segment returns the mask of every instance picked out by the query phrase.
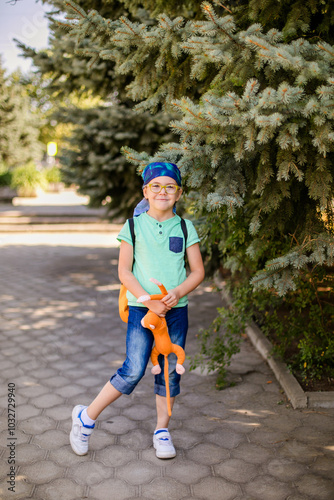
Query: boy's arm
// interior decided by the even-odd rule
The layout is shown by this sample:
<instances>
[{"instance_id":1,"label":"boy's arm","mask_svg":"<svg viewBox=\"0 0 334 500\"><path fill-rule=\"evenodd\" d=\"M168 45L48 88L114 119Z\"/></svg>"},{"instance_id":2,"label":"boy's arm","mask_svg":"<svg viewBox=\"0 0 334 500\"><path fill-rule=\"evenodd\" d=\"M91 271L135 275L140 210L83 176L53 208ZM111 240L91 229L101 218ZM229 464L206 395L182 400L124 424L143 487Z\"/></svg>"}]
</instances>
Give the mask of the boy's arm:
<instances>
[{"instance_id":1,"label":"boy's arm","mask_svg":"<svg viewBox=\"0 0 334 500\"><path fill-rule=\"evenodd\" d=\"M190 269L190 273L186 279L182 283L172 290L168 290L168 293L162 300L163 303L170 307L174 307L179 301L183 297L188 294L192 291L204 280L205 274L204 267L199 245L198 243L197 243L187 248L187 256Z\"/></svg>"},{"instance_id":2,"label":"boy's arm","mask_svg":"<svg viewBox=\"0 0 334 500\"><path fill-rule=\"evenodd\" d=\"M142 296L149 295L143 288L135 277L132 272L133 262L133 249L132 245L122 240L119 255L118 274L121 282L137 299ZM172 308L158 300L150 300L143 302L143 305L160 316L164 316Z\"/></svg>"}]
</instances>

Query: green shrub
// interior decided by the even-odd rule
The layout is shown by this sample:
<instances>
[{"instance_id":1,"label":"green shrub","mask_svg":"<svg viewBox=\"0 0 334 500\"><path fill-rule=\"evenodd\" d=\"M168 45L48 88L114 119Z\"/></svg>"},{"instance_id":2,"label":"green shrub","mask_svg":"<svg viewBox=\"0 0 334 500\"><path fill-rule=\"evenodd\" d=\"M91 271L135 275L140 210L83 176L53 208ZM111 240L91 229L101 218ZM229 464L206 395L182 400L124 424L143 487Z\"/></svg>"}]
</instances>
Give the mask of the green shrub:
<instances>
[{"instance_id":1,"label":"green shrub","mask_svg":"<svg viewBox=\"0 0 334 500\"><path fill-rule=\"evenodd\" d=\"M38 170L33 162L29 162L28 164L21 166L17 167L13 169L12 186L18 190L19 196L36 196L36 188L45 188L47 183L43 174Z\"/></svg>"},{"instance_id":2,"label":"green shrub","mask_svg":"<svg viewBox=\"0 0 334 500\"><path fill-rule=\"evenodd\" d=\"M218 370L217 387L222 388L226 383L226 369L230 362L231 356L239 350L241 336L248 322L255 321L274 346L274 351L287 365L305 389L315 387L319 381L334 383L334 299L333 290L334 276L331 269L315 268L299 278L297 290L288 292L284 297L280 297L272 291L263 290L254 292L250 285L239 285L234 282L233 305L230 309L218 309L219 316L213 323L209 329L200 333L200 353L194 357L191 363L191 370L198 366L207 367L209 371Z\"/></svg>"},{"instance_id":3,"label":"green shrub","mask_svg":"<svg viewBox=\"0 0 334 500\"><path fill-rule=\"evenodd\" d=\"M226 378L227 374L227 367L230 365L232 356L240 351L240 344L242 339L241 334L245 329L246 324L249 319L247 311L243 306L244 303L241 295L234 303L232 307L228 308L217 308L218 315L208 329L199 332L200 352L190 359L190 371L198 367L205 368L210 372L217 372L216 387L222 390L227 384ZM240 292L244 292L244 289L239 289Z\"/></svg>"},{"instance_id":4,"label":"green shrub","mask_svg":"<svg viewBox=\"0 0 334 500\"><path fill-rule=\"evenodd\" d=\"M6 186L10 187L12 183L12 173L4 163L0 163L0 186Z\"/></svg>"},{"instance_id":5,"label":"green shrub","mask_svg":"<svg viewBox=\"0 0 334 500\"><path fill-rule=\"evenodd\" d=\"M56 184L62 181L61 171L59 167L54 166L50 168L49 168L44 171L44 175L47 182L49 183Z\"/></svg>"},{"instance_id":6,"label":"green shrub","mask_svg":"<svg viewBox=\"0 0 334 500\"><path fill-rule=\"evenodd\" d=\"M334 323L334 303L333 288L334 276L322 269L317 269L310 272L300 279L297 290L289 293L283 298L279 298L274 308L269 308L272 295L268 295L260 298L257 292L253 306L255 314L263 332L274 342L275 350L283 359L305 388L315 385L319 380L334 380L334 341L333 337ZM258 306L261 300L262 305Z\"/></svg>"}]
</instances>

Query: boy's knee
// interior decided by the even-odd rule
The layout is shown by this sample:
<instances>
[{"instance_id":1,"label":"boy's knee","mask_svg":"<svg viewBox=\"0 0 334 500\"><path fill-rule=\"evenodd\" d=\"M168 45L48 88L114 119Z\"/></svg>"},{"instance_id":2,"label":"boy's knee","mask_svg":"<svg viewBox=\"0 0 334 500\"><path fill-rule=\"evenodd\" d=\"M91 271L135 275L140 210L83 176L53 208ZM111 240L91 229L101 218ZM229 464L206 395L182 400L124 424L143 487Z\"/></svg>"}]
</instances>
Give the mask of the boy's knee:
<instances>
[{"instance_id":1,"label":"boy's knee","mask_svg":"<svg viewBox=\"0 0 334 500\"><path fill-rule=\"evenodd\" d=\"M136 370L128 374L127 379L128 383L129 383L134 386L136 386L140 381L143 377L145 373L145 370Z\"/></svg>"},{"instance_id":2,"label":"boy's knee","mask_svg":"<svg viewBox=\"0 0 334 500\"><path fill-rule=\"evenodd\" d=\"M144 375L146 370L128 370L124 371L121 367L111 378L110 381L115 388L124 394L131 394Z\"/></svg>"}]
</instances>

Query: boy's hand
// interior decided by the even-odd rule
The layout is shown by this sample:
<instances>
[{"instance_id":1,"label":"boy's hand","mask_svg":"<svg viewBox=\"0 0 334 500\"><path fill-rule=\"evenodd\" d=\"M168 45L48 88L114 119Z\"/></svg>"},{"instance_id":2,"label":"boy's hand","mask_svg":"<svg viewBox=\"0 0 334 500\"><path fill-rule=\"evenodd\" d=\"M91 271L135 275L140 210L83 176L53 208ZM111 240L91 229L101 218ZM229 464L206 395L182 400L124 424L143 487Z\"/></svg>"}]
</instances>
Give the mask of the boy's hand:
<instances>
[{"instance_id":1,"label":"boy's hand","mask_svg":"<svg viewBox=\"0 0 334 500\"><path fill-rule=\"evenodd\" d=\"M150 301L145 301L143 304L149 309L156 314L161 317L165 317L166 313L171 309L171 307L163 303L162 300L148 300Z\"/></svg>"},{"instance_id":2,"label":"boy's hand","mask_svg":"<svg viewBox=\"0 0 334 500\"><path fill-rule=\"evenodd\" d=\"M167 306L170 308L171 308L177 305L180 299L181 298L177 289L172 289L170 290L169 290L166 296L161 299L161 303L162 302Z\"/></svg>"}]
</instances>

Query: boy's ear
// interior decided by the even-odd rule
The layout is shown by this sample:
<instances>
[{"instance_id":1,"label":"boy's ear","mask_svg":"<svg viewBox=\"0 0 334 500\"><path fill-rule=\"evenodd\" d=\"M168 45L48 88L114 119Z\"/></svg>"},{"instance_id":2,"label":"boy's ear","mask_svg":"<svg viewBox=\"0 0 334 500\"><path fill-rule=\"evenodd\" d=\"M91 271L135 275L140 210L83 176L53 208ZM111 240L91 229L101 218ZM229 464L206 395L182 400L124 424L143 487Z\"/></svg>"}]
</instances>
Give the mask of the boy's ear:
<instances>
[{"instance_id":1,"label":"boy's ear","mask_svg":"<svg viewBox=\"0 0 334 500\"><path fill-rule=\"evenodd\" d=\"M181 187L177 192L177 196L176 201L177 201L179 200L181 196L183 191Z\"/></svg>"}]
</instances>

